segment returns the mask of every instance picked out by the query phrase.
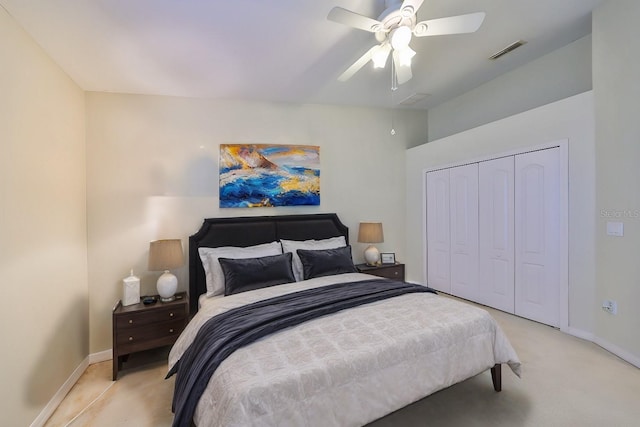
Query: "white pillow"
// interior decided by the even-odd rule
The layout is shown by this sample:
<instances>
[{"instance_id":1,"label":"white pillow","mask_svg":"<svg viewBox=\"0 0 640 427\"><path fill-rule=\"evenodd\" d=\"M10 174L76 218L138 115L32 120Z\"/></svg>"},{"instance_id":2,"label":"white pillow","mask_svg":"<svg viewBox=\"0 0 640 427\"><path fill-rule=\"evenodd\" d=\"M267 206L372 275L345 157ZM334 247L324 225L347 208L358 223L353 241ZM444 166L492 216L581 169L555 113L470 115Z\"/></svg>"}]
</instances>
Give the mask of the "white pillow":
<instances>
[{"instance_id":1,"label":"white pillow","mask_svg":"<svg viewBox=\"0 0 640 427\"><path fill-rule=\"evenodd\" d=\"M344 236L318 240L312 239L311 240L299 241L287 240L281 239L282 247L284 253L288 252L292 252L292 264L294 276L297 282L303 280L303 267L300 259L297 253L297 249L314 250L333 249L346 246L346 241Z\"/></svg>"},{"instance_id":2,"label":"white pillow","mask_svg":"<svg viewBox=\"0 0 640 427\"><path fill-rule=\"evenodd\" d=\"M275 241L273 242L247 247L219 247L213 248L203 247L197 248L205 271L207 292L207 296L224 295L225 285L224 275L218 259L221 257L225 258L240 259L253 258L283 254L282 248L279 242Z\"/></svg>"}]
</instances>

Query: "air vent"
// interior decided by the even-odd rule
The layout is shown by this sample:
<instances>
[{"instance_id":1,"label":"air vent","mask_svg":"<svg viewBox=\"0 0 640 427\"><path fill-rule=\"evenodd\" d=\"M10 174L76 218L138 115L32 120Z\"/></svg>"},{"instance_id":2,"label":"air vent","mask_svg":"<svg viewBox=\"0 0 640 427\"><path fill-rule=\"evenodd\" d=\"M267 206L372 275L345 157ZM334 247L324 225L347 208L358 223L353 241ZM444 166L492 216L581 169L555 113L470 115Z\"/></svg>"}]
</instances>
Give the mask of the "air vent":
<instances>
[{"instance_id":1,"label":"air vent","mask_svg":"<svg viewBox=\"0 0 640 427\"><path fill-rule=\"evenodd\" d=\"M420 93L416 93L408 97L399 103L398 105L402 105L406 106L410 105L414 105L423 100L429 96L429 94Z\"/></svg>"},{"instance_id":2,"label":"air vent","mask_svg":"<svg viewBox=\"0 0 640 427\"><path fill-rule=\"evenodd\" d=\"M501 50L495 53L487 59L494 60L502 56L507 54L520 47L526 43L526 41L520 40L517 41L512 43Z\"/></svg>"}]
</instances>

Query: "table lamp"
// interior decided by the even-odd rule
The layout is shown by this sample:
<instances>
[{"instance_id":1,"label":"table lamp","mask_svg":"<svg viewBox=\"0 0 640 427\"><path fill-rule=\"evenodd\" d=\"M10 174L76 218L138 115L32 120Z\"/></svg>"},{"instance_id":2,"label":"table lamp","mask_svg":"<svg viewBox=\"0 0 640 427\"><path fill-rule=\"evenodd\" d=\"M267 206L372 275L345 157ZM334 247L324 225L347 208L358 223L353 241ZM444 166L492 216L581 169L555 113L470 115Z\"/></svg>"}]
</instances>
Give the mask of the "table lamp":
<instances>
[{"instance_id":1,"label":"table lamp","mask_svg":"<svg viewBox=\"0 0 640 427\"><path fill-rule=\"evenodd\" d=\"M384 241L383 234L382 223L378 222L361 222L359 225L358 242L363 243L380 243ZM374 245L370 245L365 249L364 256L366 264L372 266L378 264L380 255L379 251Z\"/></svg>"},{"instance_id":2,"label":"table lamp","mask_svg":"<svg viewBox=\"0 0 640 427\"><path fill-rule=\"evenodd\" d=\"M157 290L162 302L174 301L177 288L177 278L169 270L177 268L182 266L184 261L181 240L179 239L165 239L151 242L149 252L148 269L151 271L164 271L157 281Z\"/></svg>"}]
</instances>

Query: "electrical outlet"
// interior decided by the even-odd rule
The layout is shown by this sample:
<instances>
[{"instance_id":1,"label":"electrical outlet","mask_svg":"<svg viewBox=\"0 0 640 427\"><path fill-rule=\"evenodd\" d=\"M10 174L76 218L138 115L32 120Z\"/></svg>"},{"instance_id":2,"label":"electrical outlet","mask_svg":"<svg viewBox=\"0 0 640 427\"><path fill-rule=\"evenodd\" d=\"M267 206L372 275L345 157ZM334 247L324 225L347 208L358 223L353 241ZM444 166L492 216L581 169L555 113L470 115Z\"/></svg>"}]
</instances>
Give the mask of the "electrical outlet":
<instances>
[{"instance_id":1,"label":"electrical outlet","mask_svg":"<svg viewBox=\"0 0 640 427\"><path fill-rule=\"evenodd\" d=\"M604 300L602 305L602 309L607 312L611 314L616 315L617 313L617 302L612 300Z\"/></svg>"}]
</instances>

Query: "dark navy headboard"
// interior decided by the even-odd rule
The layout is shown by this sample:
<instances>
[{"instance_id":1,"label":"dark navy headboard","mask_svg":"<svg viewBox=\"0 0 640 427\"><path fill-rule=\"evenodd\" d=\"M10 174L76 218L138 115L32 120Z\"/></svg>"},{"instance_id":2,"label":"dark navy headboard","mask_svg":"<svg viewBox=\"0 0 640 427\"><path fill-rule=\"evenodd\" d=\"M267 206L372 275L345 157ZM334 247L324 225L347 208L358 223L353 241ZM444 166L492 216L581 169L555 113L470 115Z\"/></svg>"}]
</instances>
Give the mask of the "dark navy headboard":
<instances>
[{"instance_id":1,"label":"dark navy headboard","mask_svg":"<svg viewBox=\"0 0 640 427\"><path fill-rule=\"evenodd\" d=\"M206 293L206 287L205 274L198 251L198 247L213 247L230 246L245 247L275 241L282 239L293 240L323 239L340 236L344 236L348 245L348 228L343 224L335 213L325 214L293 215L241 217L211 218L205 219L198 232L189 237L189 292L190 312L192 316L198 311L198 299L201 294Z\"/></svg>"}]
</instances>

